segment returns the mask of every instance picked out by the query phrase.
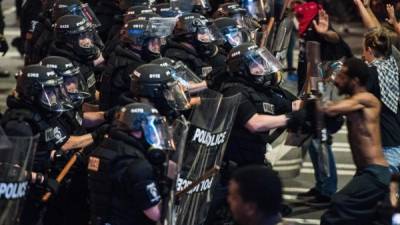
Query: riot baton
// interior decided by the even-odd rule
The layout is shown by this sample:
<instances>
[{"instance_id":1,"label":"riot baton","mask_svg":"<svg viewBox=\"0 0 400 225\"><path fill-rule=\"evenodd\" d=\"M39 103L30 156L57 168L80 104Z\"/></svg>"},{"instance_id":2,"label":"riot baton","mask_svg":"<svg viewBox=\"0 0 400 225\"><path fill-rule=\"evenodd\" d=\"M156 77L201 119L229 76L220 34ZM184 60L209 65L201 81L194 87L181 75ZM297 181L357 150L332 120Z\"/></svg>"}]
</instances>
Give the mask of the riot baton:
<instances>
[{"instance_id":1,"label":"riot baton","mask_svg":"<svg viewBox=\"0 0 400 225\"><path fill-rule=\"evenodd\" d=\"M178 198L179 198L184 194L185 194L195 187L203 181L213 176L220 171L220 167L216 165L207 171L195 181L193 182L188 186L181 191L177 192L175 196Z\"/></svg>"},{"instance_id":2,"label":"riot baton","mask_svg":"<svg viewBox=\"0 0 400 225\"><path fill-rule=\"evenodd\" d=\"M303 88L303 94L302 98L305 99L306 104L306 108L310 111L314 112L312 119L314 139L317 141L319 156L320 166L322 167L321 170L326 176L330 177L330 169L328 157L328 135L324 115L322 108L324 104L323 100L323 96L325 89L324 79L320 54L320 43L313 41L308 41L306 44L307 74L307 78L305 84Z\"/></svg>"},{"instance_id":3,"label":"riot baton","mask_svg":"<svg viewBox=\"0 0 400 225\"><path fill-rule=\"evenodd\" d=\"M84 149L85 148L81 148L80 150L74 153L62 170L57 177L56 180L59 183L61 183L70 170L77 160L78 159L78 155L82 153ZM42 202L47 202L51 196L52 194L50 191L46 193L45 193L42 198Z\"/></svg>"}]
</instances>

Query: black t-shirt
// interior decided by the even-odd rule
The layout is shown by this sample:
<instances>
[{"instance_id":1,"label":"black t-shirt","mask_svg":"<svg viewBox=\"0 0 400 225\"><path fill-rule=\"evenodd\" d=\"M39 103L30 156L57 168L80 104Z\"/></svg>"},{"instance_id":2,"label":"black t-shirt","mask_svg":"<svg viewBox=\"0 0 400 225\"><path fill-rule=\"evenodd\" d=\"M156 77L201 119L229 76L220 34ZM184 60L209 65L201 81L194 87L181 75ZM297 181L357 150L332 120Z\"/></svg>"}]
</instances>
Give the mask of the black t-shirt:
<instances>
[{"instance_id":1,"label":"black t-shirt","mask_svg":"<svg viewBox=\"0 0 400 225\"><path fill-rule=\"evenodd\" d=\"M114 169L117 171L111 171L112 174L118 174L119 179L115 181L118 188L115 192L119 191L113 199L113 207L111 219L111 224L116 225L155 225L156 223L150 220L143 212L145 210L157 205L161 200L154 173L152 166L147 160L139 158L132 159L129 159L128 165L125 160L120 160L115 164ZM117 208L114 204L118 204Z\"/></svg>"},{"instance_id":2,"label":"black t-shirt","mask_svg":"<svg viewBox=\"0 0 400 225\"><path fill-rule=\"evenodd\" d=\"M381 132L382 146L387 147L400 146L400 112L398 109L397 115L393 112L381 101L381 109L380 120ZM368 80L368 84L367 85L368 91L375 95L377 98L381 100L381 96L380 88L379 84L378 73L376 67L372 67L370 72L370 76Z\"/></svg>"}]
</instances>

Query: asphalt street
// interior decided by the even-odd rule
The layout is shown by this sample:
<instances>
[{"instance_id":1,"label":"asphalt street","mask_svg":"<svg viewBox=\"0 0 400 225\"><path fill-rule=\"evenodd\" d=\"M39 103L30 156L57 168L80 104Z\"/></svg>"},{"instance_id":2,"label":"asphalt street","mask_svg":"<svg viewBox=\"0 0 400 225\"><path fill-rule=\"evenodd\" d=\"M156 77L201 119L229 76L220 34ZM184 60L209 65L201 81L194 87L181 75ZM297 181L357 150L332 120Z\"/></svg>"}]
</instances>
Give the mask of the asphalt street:
<instances>
[{"instance_id":1,"label":"asphalt street","mask_svg":"<svg viewBox=\"0 0 400 225\"><path fill-rule=\"evenodd\" d=\"M292 224L320 224L320 217L324 210L312 208L307 206L301 201L296 198L297 194L306 191L314 185L314 171L311 163L307 155L303 163L298 157L291 157L292 154L297 156L302 153L297 150L291 152L285 157L274 164L275 169L279 171L282 175L284 186L284 197L286 202L293 208L293 212L284 220ZM347 131L343 128L334 136L333 151L335 156L338 176L338 188L343 187L346 183L355 174L355 167L351 155L349 146L347 140ZM15 12L14 1L10 0L3 0L3 9L6 19L6 25L5 36L10 44L14 37L19 36L19 30L15 16ZM350 33L343 34L344 38L352 48L354 54L361 55L361 49L362 37L364 30L360 23L349 24L350 29ZM23 64L22 58L14 47L10 46L10 51L3 57L0 56L0 67L8 70L14 75ZM9 78L0 78L0 111L4 111L7 96L15 85L15 80L13 76ZM296 85L291 81L287 81L283 84L289 89L294 90ZM288 172L300 170L300 174L296 177L283 175ZM295 50L295 59L297 59L298 50ZM340 31L340 27L336 24L334 27Z\"/></svg>"}]
</instances>

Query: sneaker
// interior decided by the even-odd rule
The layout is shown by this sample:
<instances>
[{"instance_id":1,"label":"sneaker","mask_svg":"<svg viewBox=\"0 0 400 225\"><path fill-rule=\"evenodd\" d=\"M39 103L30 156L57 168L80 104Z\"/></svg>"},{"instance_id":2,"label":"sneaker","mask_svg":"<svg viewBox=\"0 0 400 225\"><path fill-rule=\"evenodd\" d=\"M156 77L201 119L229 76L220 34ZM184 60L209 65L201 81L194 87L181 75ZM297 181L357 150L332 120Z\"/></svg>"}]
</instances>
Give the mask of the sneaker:
<instances>
[{"instance_id":1,"label":"sneaker","mask_svg":"<svg viewBox=\"0 0 400 225\"><path fill-rule=\"evenodd\" d=\"M11 76L11 73L8 71L1 68L0 69L0 78L7 78Z\"/></svg>"},{"instance_id":2,"label":"sneaker","mask_svg":"<svg viewBox=\"0 0 400 225\"><path fill-rule=\"evenodd\" d=\"M331 202L331 198L329 197L318 194L317 193L317 197L316 195L315 198L308 200L305 204L312 207L317 208L325 208L329 207Z\"/></svg>"}]
</instances>

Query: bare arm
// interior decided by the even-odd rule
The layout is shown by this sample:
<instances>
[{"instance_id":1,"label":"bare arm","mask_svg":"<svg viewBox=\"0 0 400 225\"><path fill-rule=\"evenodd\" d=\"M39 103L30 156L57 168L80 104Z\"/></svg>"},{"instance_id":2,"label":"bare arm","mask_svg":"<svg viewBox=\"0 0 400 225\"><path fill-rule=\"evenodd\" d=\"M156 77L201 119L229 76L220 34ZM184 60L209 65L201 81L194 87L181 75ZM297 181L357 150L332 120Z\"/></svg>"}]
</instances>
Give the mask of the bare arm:
<instances>
[{"instance_id":1,"label":"bare arm","mask_svg":"<svg viewBox=\"0 0 400 225\"><path fill-rule=\"evenodd\" d=\"M324 112L331 116L335 116L341 114L345 114L351 112L361 110L359 109L374 107L375 107L377 103L379 106L379 102L372 94L368 93L360 93L355 95L348 99L341 100L334 103L331 102L327 104L324 108Z\"/></svg>"},{"instance_id":2,"label":"bare arm","mask_svg":"<svg viewBox=\"0 0 400 225\"><path fill-rule=\"evenodd\" d=\"M253 133L260 132L268 131L268 130L286 126L288 119L285 115L280 115L276 116L268 115L255 114L249 119L245 125L246 129Z\"/></svg>"},{"instance_id":3,"label":"bare arm","mask_svg":"<svg viewBox=\"0 0 400 225\"><path fill-rule=\"evenodd\" d=\"M338 34L334 31L333 30L329 30L329 17L327 13L323 10L319 10L318 19L318 24L314 19L313 24L313 25L317 33L318 33L327 41L332 43L336 43L339 42L340 38Z\"/></svg>"},{"instance_id":4,"label":"bare arm","mask_svg":"<svg viewBox=\"0 0 400 225\"><path fill-rule=\"evenodd\" d=\"M386 8L389 18L386 18L386 21L393 26L394 30L397 34L398 35L400 35L400 23L398 23L395 13L395 9L394 9L393 5L388 4L387 3Z\"/></svg>"},{"instance_id":5,"label":"bare arm","mask_svg":"<svg viewBox=\"0 0 400 225\"><path fill-rule=\"evenodd\" d=\"M88 128L95 127L99 125L105 121L104 114L104 112L103 111L99 111L97 112L85 112L83 115L83 127Z\"/></svg>"},{"instance_id":6,"label":"bare arm","mask_svg":"<svg viewBox=\"0 0 400 225\"><path fill-rule=\"evenodd\" d=\"M364 25L367 29L371 29L378 28L381 26L379 22L367 4L367 8L364 4L362 0L354 0L355 4L358 9Z\"/></svg>"},{"instance_id":7,"label":"bare arm","mask_svg":"<svg viewBox=\"0 0 400 225\"><path fill-rule=\"evenodd\" d=\"M90 134L84 134L86 135L76 136L70 136L70 138L68 140L61 148L62 151L66 151L74 149L84 148L93 143L93 136Z\"/></svg>"}]
</instances>

